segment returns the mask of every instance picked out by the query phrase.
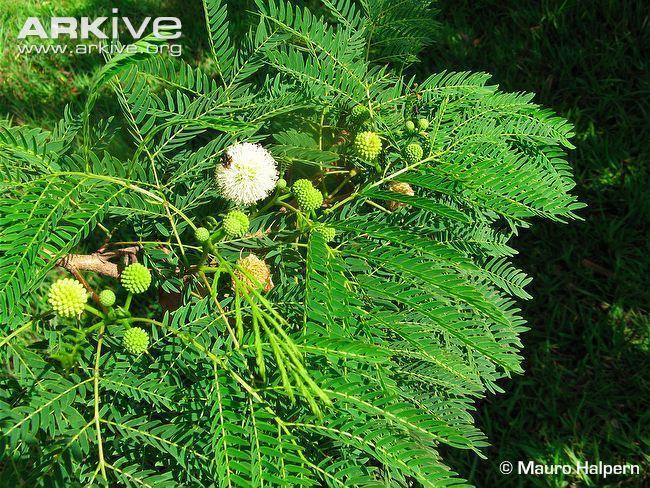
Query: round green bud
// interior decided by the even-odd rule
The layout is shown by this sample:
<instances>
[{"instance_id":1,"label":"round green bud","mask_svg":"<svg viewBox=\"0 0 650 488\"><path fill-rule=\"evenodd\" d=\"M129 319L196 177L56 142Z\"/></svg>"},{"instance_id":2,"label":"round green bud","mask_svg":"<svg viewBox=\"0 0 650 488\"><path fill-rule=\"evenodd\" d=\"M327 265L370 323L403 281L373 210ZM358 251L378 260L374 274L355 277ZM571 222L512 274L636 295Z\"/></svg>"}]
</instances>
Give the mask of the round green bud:
<instances>
[{"instance_id":1,"label":"round green bud","mask_svg":"<svg viewBox=\"0 0 650 488\"><path fill-rule=\"evenodd\" d=\"M406 160L410 163L414 163L418 162L422 159L423 155L423 149L418 143L412 143L407 145L404 152Z\"/></svg>"},{"instance_id":2,"label":"round green bud","mask_svg":"<svg viewBox=\"0 0 650 488\"><path fill-rule=\"evenodd\" d=\"M310 180L306 179L298 179L300 180L295 181L292 186L292 192L295 196L299 193L307 191L314 188L313 185Z\"/></svg>"},{"instance_id":3,"label":"round green bud","mask_svg":"<svg viewBox=\"0 0 650 488\"><path fill-rule=\"evenodd\" d=\"M298 203L298 206L304 211L308 212L316 209L322 206L323 202L323 194L317 189L313 185L308 179L299 179L292 185L292 191Z\"/></svg>"},{"instance_id":4,"label":"round green bud","mask_svg":"<svg viewBox=\"0 0 650 488\"><path fill-rule=\"evenodd\" d=\"M210 238L210 234L209 230L203 227L200 227L195 230L195 237L198 242L201 243L207 242Z\"/></svg>"},{"instance_id":5,"label":"round green bud","mask_svg":"<svg viewBox=\"0 0 650 488\"><path fill-rule=\"evenodd\" d=\"M330 242L335 238L336 234L336 230L335 228L323 225L318 225L312 228L312 232L322 235L326 242Z\"/></svg>"},{"instance_id":6,"label":"round green bud","mask_svg":"<svg viewBox=\"0 0 650 488\"><path fill-rule=\"evenodd\" d=\"M248 231L250 223L248 217L242 211L236 210L232 210L223 218L223 226L227 236L230 237L241 237Z\"/></svg>"},{"instance_id":7,"label":"round green bud","mask_svg":"<svg viewBox=\"0 0 650 488\"><path fill-rule=\"evenodd\" d=\"M409 120L405 122L405 130L408 132L414 132L415 130L415 123L411 120Z\"/></svg>"},{"instance_id":8,"label":"round green bud","mask_svg":"<svg viewBox=\"0 0 650 488\"><path fill-rule=\"evenodd\" d=\"M125 331L123 338L123 345L127 352L136 355L141 354L147 351L149 343L149 335L145 330L139 327L134 327Z\"/></svg>"},{"instance_id":9,"label":"round green bud","mask_svg":"<svg viewBox=\"0 0 650 488\"><path fill-rule=\"evenodd\" d=\"M354 148L356 153L362 160L369 161L374 161L379 155L382 149L382 143L379 135L374 132L369 131L365 131L357 134L354 141Z\"/></svg>"},{"instance_id":10,"label":"round green bud","mask_svg":"<svg viewBox=\"0 0 650 488\"><path fill-rule=\"evenodd\" d=\"M429 121L425 118L419 118L417 121L417 125L418 129L423 131L427 129L429 126Z\"/></svg>"},{"instance_id":11,"label":"round green bud","mask_svg":"<svg viewBox=\"0 0 650 488\"><path fill-rule=\"evenodd\" d=\"M278 179L276 186L279 190L284 190L287 186L287 181L283 178L279 178L281 179Z\"/></svg>"},{"instance_id":12,"label":"round green bud","mask_svg":"<svg viewBox=\"0 0 650 488\"><path fill-rule=\"evenodd\" d=\"M308 212L315 210L321 207L323 203L323 195L318 189L312 188L304 192L295 195L299 206L301 210Z\"/></svg>"},{"instance_id":13,"label":"round green bud","mask_svg":"<svg viewBox=\"0 0 650 488\"><path fill-rule=\"evenodd\" d=\"M145 292L149 287L151 283L151 273L145 266L139 263L135 263L128 266L122 271L121 278L121 282L124 288L130 293L137 294Z\"/></svg>"},{"instance_id":14,"label":"round green bud","mask_svg":"<svg viewBox=\"0 0 650 488\"><path fill-rule=\"evenodd\" d=\"M350 120L352 123L359 124L364 122L370 118L370 110L365 106L360 104L353 107L350 113Z\"/></svg>"},{"instance_id":15,"label":"round green bud","mask_svg":"<svg viewBox=\"0 0 650 488\"><path fill-rule=\"evenodd\" d=\"M69 278L57 280L51 287L48 294L48 302L59 316L67 318L77 317L81 314L88 299L88 295L83 285L76 280Z\"/></svg>"},{"instance_id":16,"label":"round green bud","mask_svg":"<svg viewBox=\"0 0 650 488\"><path fill-rule=\"evenodd\" d=\"M108 289L104 289L106 290L102 290L99 294L99 300L102 306L109 307L114 306L116 299L115 293L112 290Z\"/></svg>"}]
</instances>

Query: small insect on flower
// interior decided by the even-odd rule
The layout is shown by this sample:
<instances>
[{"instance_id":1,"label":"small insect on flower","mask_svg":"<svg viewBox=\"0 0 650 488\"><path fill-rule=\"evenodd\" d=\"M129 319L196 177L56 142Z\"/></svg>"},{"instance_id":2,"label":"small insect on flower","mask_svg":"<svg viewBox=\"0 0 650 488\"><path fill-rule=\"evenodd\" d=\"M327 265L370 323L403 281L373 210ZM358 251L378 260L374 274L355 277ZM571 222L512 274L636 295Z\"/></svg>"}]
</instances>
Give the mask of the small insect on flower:
<instances>
[{"instance_id":1,"label":"small insect on flower","mask_svg":"<svg viewBox=\"0 0 650 488\"><path fill-rule=\"evenodd\" d=\"M267 197L275 187L278 179L278 174L276 162L269 152L258 144L246 143L238 143L229 147L215 170L215 179L218 187L223 197L239 205L251 205Z\"/></svg>"},{"instance_id":2,"label":"small insect on flower","mask_svg":"<svg viewBox=\"0 0 650 488\"><path fill-rule=\"evenodd\" d=\"M231 167L232 163L232 158L227 152L222 155L221 160L221 164L223 167L227 169Z\"/></svg>"}]
</instances>

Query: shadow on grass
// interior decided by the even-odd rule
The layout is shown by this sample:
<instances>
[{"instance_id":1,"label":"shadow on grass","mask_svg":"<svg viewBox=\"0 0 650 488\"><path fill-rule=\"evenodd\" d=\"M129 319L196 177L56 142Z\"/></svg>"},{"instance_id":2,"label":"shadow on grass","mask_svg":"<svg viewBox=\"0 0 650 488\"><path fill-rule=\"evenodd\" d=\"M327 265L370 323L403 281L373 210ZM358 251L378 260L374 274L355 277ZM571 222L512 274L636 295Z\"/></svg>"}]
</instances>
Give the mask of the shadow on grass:
<instances>
[{"instance_id":1,"label":"shadow on grass","mask_svg":"<svg viewBox=\"0 0 650 488\"><path fill-rule=\"evenodd\" d=\"M575 150L569 153L578 184L576 191L589 206L580 214L585 221L564 225L538 221L513 244L520 252L516 263L535 278L528 290L535 298L523 306L523 314L529 321L530 331L523 335L526 374L501 384L507 393L487 398L478 408L477 424L485 431L492 445L487 451L488 461L451 449L446 455L452 466L478 486L565 486L573 482L588 486L650 486L650 326L650 243L645 226L650 219L650 124L646 123L650 107L649 60L641 48L650 41L644 2L523 2L491 0L480 2L442 0L440 4L445 31L440 43L427 55L429 71L445 69L487 70L505 90L537 92L537 102L550 107L576 124ZM500 474L500 461L532 460L549 464L574 464L578 461L641 464L641 476L581 479L561 475L536 477Z\"/></svg>"},{"instance_id":2,"label":"shadow on grass","mask_svg":"<svg viewBox=\"0 0 650 488\"><path fill-rule=\"evenodd\" d=\"M533 461L543 464L570 464L580 462L640 465L642 476L610 478L612 484L619 482L627 486L642 486L649 481L650 467L648 429L650 418L648 399L650 399L648 317L643 311L620 303L609 303L596 298L597 290L579 274L570 270L563 258L532 269L525 266L537 279L530 291L536 299L523 309L531 330L524 335L525 374L501 384L507 393L487 398L479 407L477 422L487 434L492 445L487 451L488 460L479 460L475 455L450 450L447 457L454 467L478 486L563 486L576 480L576 476L533 477L501 474L498 468L501 461ZM566 238L560 231L556 235L540 230L529 237L523 248L532 249L543 238ZM605 486L604 480L594 477L580 480L587 486ZM594 280L605 280L606 276L594 276Z\"/></svg>"}]
</instances>

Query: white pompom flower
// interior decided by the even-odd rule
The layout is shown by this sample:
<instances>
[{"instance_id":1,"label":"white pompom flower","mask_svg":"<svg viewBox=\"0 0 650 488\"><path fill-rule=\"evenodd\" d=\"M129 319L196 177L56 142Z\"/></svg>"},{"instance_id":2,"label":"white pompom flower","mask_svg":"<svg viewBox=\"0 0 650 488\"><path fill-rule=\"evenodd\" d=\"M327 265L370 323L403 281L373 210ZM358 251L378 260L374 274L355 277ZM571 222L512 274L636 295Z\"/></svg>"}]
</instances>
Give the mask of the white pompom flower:
<instances>
[{"instance_id":1,"label":"white pompom flower","mask_svg":"<svg viewBox=\"0 0 650 488\"><path fill-rule=\"evenodd\" d=\"M223 197L239 205L251 205L267 197L276 186L278 178L276 162L269 152L259 145L245 142L232 145L227 150L220 164L216 167L215 174L217 185Z\"/></svg>"}]
</instances>

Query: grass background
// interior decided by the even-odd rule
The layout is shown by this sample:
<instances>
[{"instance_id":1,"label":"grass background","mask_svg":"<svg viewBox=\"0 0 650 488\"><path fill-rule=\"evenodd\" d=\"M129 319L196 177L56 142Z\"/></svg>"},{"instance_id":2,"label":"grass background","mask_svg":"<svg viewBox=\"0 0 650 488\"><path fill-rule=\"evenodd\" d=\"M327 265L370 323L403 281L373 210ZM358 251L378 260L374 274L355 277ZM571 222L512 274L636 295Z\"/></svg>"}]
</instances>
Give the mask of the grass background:
<instances>
[{"instance_id":1,"label":"grass background","mask_svg":"<svg viewBox=\"0 0 650 488\"><path fill-rule=\"evenodd\" d=\"M523 336L526 374L502 384L507 393L490 397L479 406L477 421L492 442L487 461L465 453L449 452L453 465L479 486L650 486L650 238L650 81L648 67L650 60L650 12L646 1L564 1L444 0L439 3L444 30L441 41L426 55L428 68L486 70L506 90L535 92L537 102L552 108L576 124L575 150L569 154L578 181L577 191L588 207L581 212L584 222L561 225L538 221L513 244L520 252L517 263L535 278L528 290L535 298L522 307L531 329ZM600 478L503 476L498 469L500 461L532 460L550 464L574 464L579 461L640 464L642 476Z\"/></svg>"},{"instance_id":2,"label":"grass background","mask_svg":"<svg viewBox=\"0 0 650 488\"><path fill-rule=\"evenodd\" d=\"M485 70L506 90L537 92L537 101L570 119L576 125L575 150L568 155L575 169L580 197L590 206L581 212L584 222L561 225L538 221L513 246L519 249L518 264L536 279L528 290L536 298L522 305L531 330L523 336L526 374L503 383L504 394L489 397L477 407L477 422L492 442L485 459L453 449L444 454L454 467L478 486L650 486L650 238L650 76L650 13L644 1L518 0L441 0L439 18L443 26L437 44L422 55L421 75L444 69ZM186 59L210 68L204 55L205 43L200 6L181 0L106 1L102 0L0 0L0 117L11 117L15 122L51 126L67 103L79 107L93 72L101 63L99 56L16 56L15 35L26 16L100 16L116 6L133 19L147 15L172 15L182 17ZM609 478L564 476L531 477L501 474L497 467L503 461L531 460L549 464L574 464L578 461L640 464L642 476ZM98 105L98 112L110 113L115 105L108 99Z\"/></svg>"}]
</instances>

